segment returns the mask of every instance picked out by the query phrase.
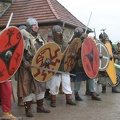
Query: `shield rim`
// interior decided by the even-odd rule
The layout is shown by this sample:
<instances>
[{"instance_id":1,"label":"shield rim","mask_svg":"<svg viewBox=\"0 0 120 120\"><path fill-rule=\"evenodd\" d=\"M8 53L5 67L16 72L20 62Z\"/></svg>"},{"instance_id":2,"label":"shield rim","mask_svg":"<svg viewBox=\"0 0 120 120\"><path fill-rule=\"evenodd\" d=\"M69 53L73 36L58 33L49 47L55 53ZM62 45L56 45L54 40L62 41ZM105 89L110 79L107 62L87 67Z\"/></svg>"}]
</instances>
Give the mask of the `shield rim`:
<instances>
[{"instance_id":1,"label":"shield rim","mask_svg":"<svg viewBox=\"0 0 120 120\"><path fill-rule=\"evenodd\" d=\"M35 59L37 54L40 50L41 49L45 46L52 43L53 44L55 44L59 49L61 54L59 67L58 67L57 71L58 70L61 64L62 57L62 53L60 47L57 43L53 42L50 42L46 43L39 48L36 52L36 53L33 58L32 61L31 66L34 66L33 63ZM34 79L39 82L46 82L50 80L50 79L57 73L53 72L54 73L49 79L42 81L43 80L38 80L35 78L33 73L33 69L31 67L31 73Z\"/></svg>"},{"instance_id":2,"label":"shield rim","mask_svg":"<svg viewBox=\"0 0 120 120\"><path fill-rule=\"evenodd\" d=\"M18 69L18 70L22 61L22 59L23 57L21 57L21 59L20 61L19 64L16 70L15 71L11 76L9 76L7 80L2 80L2 81L0 81L0 83L3 83L12 79L11 78L14 76ZM11 28L14 28L17 29L19 31L20 31L19 28L17 28L16 26L10 26L4 29L2 31L0 31L0 36L6 30ZM22 44L23 44L23 46L21 50L23 51L22 53L22 56L23 56L23 52L24 52L24 38L23 38L23 35L21 34L21 37L22 37ZM21 32L20 32L21 33Z\"/></svg>"},{"instance_id":3,"label":"shield rim","mask_svg":"<svg viewBox=\"0 0 120 120\"><path fill-rule=\"evenodd\" d=\"M93 41L93 37L89 36L83 41L82 46L81 53L81 57L84 70L87 75L90 79L93 79L97 77L99 70L99 66L98 64L98 69L96 75L93 77L89 76L89 75L86 71L85 66L84 68L84 63L83 60L84 62L82 55L83 57L82 53L83 54L82 50L83 52L83 46L85 42L85 40L90 39L92 39L90 40L94 42L93 43L96 47L96 49L98 53L98 60L99 58L99 53L96 45L94 39Z\"/></svg>"}]
</instances>

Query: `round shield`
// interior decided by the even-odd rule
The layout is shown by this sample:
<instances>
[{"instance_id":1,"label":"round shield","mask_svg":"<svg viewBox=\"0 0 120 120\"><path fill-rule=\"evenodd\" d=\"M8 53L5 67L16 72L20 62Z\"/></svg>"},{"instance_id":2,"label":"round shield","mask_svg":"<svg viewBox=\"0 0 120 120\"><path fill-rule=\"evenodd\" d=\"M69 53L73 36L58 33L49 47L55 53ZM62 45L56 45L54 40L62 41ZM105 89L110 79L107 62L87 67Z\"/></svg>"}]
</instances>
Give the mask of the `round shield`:
<instances>
[{"instance_id":1,"label":"round shield","mask_svg":"<svg viewBox=\"0 0 120 120\"><path fill-rule=\"evenodd\" d=\"M116 72L114 64L114 60L112 50L111 44L108 42L104 45L107 47L109 53L110 59L108 67L107 66L106 71L109 76L111 80L114 85L117 83L117 79Z\"/></svg>"},{"instance_id":2,"label":"round shield","mask_svg":"<svg viewBox=\"0 0 120 120\"><path fill-rule=\"evenodd\" d=\"M97 47L99 52L99 59L100 57L99 61L100 59L99 71L105 71L109 64L109 53L106 46L101 42L99 41L97 41L96 44Z\"/></svg>"},{"instance_id":3,"label":"round shield","mask_svg":"<svg viewBox=\"0 0 120 120\"><path fill-rule=\"evenodd\" d=\"M0 82L4 82L11 78L14 75L18 68L20 64L22 59L24 46L23 45L23 38L21 34L19 29L16 27L13 26L9 27L3 30L0 34L0 63L1 67L0 68Z\"/></svg>"},{"instance_id":4,"label":"round shield","mask_svg":"<svg viewBox=\"0 0 120 120\"><path fill-rule=\"evenodd\" d=\"M55 43L54 42L50 42L48 43L47 43L39 48L36 53L32 61L32 66L38 67L41 68L45 68L53 70L58 70L61 63L62 54L61 51L60 47ZM35 68L31 68L32 74L35 79L40 82L44 82L50 80L51 78L55 73L55 72L44 70Z\"/></svg>"},{"instance_id":5,"label":"round shield","mask_svg":"<svg viewBox=\"0 0 120 120\"><path fill-rule=\"evenodd\" d=\"M69 72L72 70L75 65L77 61L77 59L76 59L78 55L78 50L80 49L82 41L81 43L81 40L78 38L74 38L73 40L68 47L66 53L65 52L64 65L64 71Z\"/></svg>"},{"instance_id":6,"label":"round shield","mask_svg":"<svg viewBox=\"0 0 120 120\"><path fill-rule=\"evenodd\" d=\"M92 79L96 77L98 73L99 69L99 53L96 45L92 38L89 38L89 37L85 39L82 45L81 54L82 61L83 67L88 77Z\"/></svg>"}]
</instances>

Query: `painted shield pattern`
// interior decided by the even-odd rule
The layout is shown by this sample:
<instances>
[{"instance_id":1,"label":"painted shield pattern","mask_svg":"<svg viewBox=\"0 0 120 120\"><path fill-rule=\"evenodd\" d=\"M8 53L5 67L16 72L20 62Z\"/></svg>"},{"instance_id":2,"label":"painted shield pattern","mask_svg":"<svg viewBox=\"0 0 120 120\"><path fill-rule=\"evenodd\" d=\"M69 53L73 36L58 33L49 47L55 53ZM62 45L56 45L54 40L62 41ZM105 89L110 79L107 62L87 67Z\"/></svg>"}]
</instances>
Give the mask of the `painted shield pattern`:
<instances>
[{"instance_id":1,"label":"painted shield pattern","mask_svg":"<svg viewBox=\"0 0 120 120\"><path fill-rule=\"evenodd\" d=\"M39 48L36 53L34 57L33 58L32 62L32 66L41 67L41 68L45 68L53 70L57 70L56 71L58 70L61 63L62 55L60 47L55 43L54 42L51 42L47 43ZM44 82L50 80L55 73L55 72L44 70L40 69L42 70L35 68L31 68L32 74L35 79L40 82Z\"/></svg>"},{"instance_id":2,"label":"painted shield pattern","mask_svg":"<svg viewBox=\"0 0 120 120\"><path fill-rule=\"evenodd\" d=\"M100 62L99 71L105 71L109 64L110 59L109 58L109 53L107 48L102 42L98 41L97 40L96 45L97 47L99 52Z\"/></svg>"},{"instance_id":3,"label":"painted shield pattern","mask_svg":"<svg viewBox=\"0 0 120 120\"><path fill-rule=\"evenodd\" d=\"M82 43L80 39L78 38L74 38L73 40L68 47L65 54L64 61L64 71L66 72L70 72L73 68L75 65L77 61L77 59L76 59L78 55L78 51L81 47L81 43Z\"/></svg>"},{"instance_id":4,"label":"painted shield pattern","mask_svg":"<svg viewBox=\"0 0 120 120\"><path fill-rule=\"evenodd\" d=\"M20 32L20 31L17 27L11 26L7 28L2 31L1 30L0 37L0 66L1 64L0 71L0 82L4 82L11 78L16 72L19 67L22 60L23 54L24 45L23 44L23 37Z\"/></svg>"},{"instance_id":5,"label":"painted shield pattern","mask_svg":"<svg viewBox=\"0 0 120 120\"><path fill-rule=\"evenodd\" d=\"M81 55L83 67L88 77L92 79L96 77L98 73L99 69L99 53L97 47L95 43L91 37L87 37L82 44Z\"/></svg>"},{"instance_id":6,"label":"painted shield pattern","mask_svg":"<svg viewBox=\"0 0 120 120\"><path fill-rule=\"evenodd\" d=\"M113 84L116 84L117 82L116 69L115 71L114 60L112 50L111 44L108 42L104 45L107 47L109 53L110 59L110 61L108 67L107 66L106 71L110 78Z\"/></svg>"}]
</instances>

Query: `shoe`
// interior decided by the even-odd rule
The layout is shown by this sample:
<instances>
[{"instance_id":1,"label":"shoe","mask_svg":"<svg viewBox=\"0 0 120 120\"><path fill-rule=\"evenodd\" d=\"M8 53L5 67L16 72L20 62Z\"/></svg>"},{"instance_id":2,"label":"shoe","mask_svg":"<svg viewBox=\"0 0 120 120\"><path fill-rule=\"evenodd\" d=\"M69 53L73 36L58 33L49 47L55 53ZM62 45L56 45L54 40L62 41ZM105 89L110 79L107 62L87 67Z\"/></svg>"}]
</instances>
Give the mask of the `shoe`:
<instances>
[{"instance_id":1,"label":"shoe","mask_svg":"<svg viewBox=\"0 0 120 120\"><path fill-rule=\"evenodd\" d=\"M40 113L50 113L50 110L46 109L42 106L41 107L37 107L37 112Z\"/></svg>"},{"instance_id":2,"label":"shoe","mask_svg":"<svg viewBox=\"0 0 120 120\"><path fill-rule=\"evenodd\" d=\"M90 92L86 92L86 95L88 95L92 96L92 93ZM96 96L101 96L99 94L95 92Z\"/></svg>"},{"instance_id":3,"label":"shoe","mask_svg":"<svg viewBox=\"0 0 120 120\"><path fill-rule=\"evenodd\" d=\"M50 104L51 107L56 107L56 102L55 101L51 101Z\"/></svg>"},{"instance_id":4,"label":"shoe","mask_svg":"<svg viewBox=\"0 0 120 120\"><path fill-rule=\"evenodd\" d=\"M79 92L74 92L75 98L75 100L80 101L82 101L82 97L81 99L78 93Z\"/></svg>"},{"instance_id":5,"label":"shoe","mask_svg":"<svg viewBox=\"0 0 120 120\"><path fill-rule=\"evenodd\" d=\"M19 106L23 107L24 105L24 101L23 103L22 97L18 97L18 106Z\"/></svg>"},{"instance_id":6,"label":"shoe","mask_svg":"<svg viewBox=\"0 0 120 120\"><path fill-rule=\"evenodd\" d=\"M2 118L2 119L7 120L17 120L17 116L16 118L11 112L4 112Z\"/></svg>"},{"instance_id":7,"label":"shoe","mask_svg":"<svg viewBox=\"0 0 120 120\"><path fill-rule=\"evenodd\" d=\"M93 100L101 101L102 99L98 97L97 96L95 92L91 92L92 101Z\"/></svg>"},{"instance_id":8,"label":"shoe","mask_svg":"<svg viewBox=\"0 0 120 120\"><path fill-rule=\"evenodd\" d=\"M112 87L112 93L120 93L120 91L117 91L116 87Z\"/></svg>"},{"instance_id":9,"label":"shoe","mask_svg":"<svg viewBox=\"0 0 120 120\"><path fill-rule=\"evenodd\" d=\"M24 103L26 116L29 117L34 117L34 116L31 109L32 101L28 101Z\"/></svg>"},{"instance_id":10,"label":"shoe","mask_svg":"<svg viewBox=\"0 0 120 120\"><path fill-rule=\"evenodd\" d=\"M75 99L75 100L80 101L82 101L82 97L81 99L80 96L76 96Z\"/></svg>"},{"instance_id":11,"label":"shoe","mask_svg":"<svg viewBox=\"0 0 120 120\"><path fill-rule=\"evenodd\" d=\"M66 101L66 104L72 105L76 105L76 103L71 100L73 99L70 99Z\"/></svg>"},{"instance_id":12,"label":"shoe","mask_svg":"<svg viewBox=\"0 0 120 120\"><path fill-rule=\"evenodd\" d=\"M94 100L101 101L102 99L96 96L95 96L91 98L93 99L91 100Z\"/></svg>"}]
</instances>

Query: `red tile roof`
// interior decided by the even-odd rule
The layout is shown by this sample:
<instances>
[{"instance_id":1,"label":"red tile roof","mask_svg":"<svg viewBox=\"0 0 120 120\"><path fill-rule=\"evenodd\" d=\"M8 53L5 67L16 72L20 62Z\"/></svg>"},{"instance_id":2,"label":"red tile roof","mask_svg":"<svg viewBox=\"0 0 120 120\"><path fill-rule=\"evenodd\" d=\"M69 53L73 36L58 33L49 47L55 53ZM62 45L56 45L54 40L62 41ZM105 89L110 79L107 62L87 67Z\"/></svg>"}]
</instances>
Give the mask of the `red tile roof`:
<instances>
[{"instance_id":1,"label":"red tile roof","mask_svg":"<svg viewBox=\"0 0 120 120\"><path fill-rule=\"evenodd\" d=\"M13 12L13 16L10 25L18 25L25 24L28 17L33 17L37 19L38 23L50 22L61 21L65 22L71 25L80 26L85 28L85 25L82 23L75 17L63 6L56 0L15 0L11 5L8 10L7 9L5 13L0 19L0 26L6 26L7 23L9 19L11 13Z\"/></svg>"}]
</instances>

